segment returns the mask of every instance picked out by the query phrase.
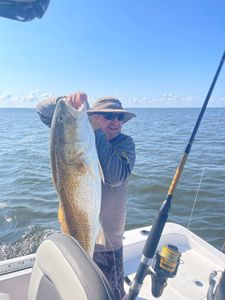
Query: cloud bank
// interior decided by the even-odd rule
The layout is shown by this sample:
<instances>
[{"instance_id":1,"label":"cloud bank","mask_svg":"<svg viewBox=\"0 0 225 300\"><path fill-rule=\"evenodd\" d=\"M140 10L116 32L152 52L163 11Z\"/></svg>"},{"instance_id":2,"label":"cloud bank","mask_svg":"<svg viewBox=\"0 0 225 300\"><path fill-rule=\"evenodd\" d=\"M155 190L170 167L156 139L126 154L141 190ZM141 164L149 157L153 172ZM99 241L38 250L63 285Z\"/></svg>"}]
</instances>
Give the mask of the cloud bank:
<instances>
[{"instance_id":1,"label":"cloud bank","mask_svg":"<svg viewBox=\"0 0 225 300\"><path fill-rule=\"evenodd\" d=\"M165 93L156 97L149 97L145 96L139 97L127 98L123 96L118 93L114 93L114 96L122 100L124 107L150 107L154 108L180 107L200 107L203 103L204 99L198 99L193 96L189 96L185 97L177 95L173 93ZM35 108L38 102L49 97L53 96L53 94L48 92L44 92L40 90L37 90L30 92L26 95L18 96L13 95L13 93L6 91L0 94L0 107L15 108ZM225 96L222 97L209 102L209 106L220 107L225 107ZM89 96L89 102L91 106L97 97Z\"/></svg>"},{"instance_id":2,"label":"cloud bank","mask_svg":"<svg viewBox=\"0 0 225 300\"><path fill-rule=\"evenodd\" d=\"M39 101L46 98L50 97L53 95L50 93L44 93L40 91L42 90L36 90L26 94L28 95L17 96L12 93L7 91L3 92L0 96L0 107L15 108L34 108Z\"/></svg>"}]
</instances>

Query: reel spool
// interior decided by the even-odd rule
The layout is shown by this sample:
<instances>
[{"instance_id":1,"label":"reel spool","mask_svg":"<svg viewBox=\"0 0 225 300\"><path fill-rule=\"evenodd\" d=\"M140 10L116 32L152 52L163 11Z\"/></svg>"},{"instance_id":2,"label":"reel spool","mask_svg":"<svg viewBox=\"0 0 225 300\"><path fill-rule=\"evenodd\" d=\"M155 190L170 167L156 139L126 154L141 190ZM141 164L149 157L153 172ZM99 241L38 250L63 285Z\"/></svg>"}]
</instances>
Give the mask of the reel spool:
<instances>
[{"instance_id":1,"label":"reel spool","mask_svg":"<svg viewBox=\"0 0 225 300\"><path fill-rule=\"evenodd\" d=\"M151 271L152 279L152 295L157 298L161 296L163 291L167 284L167 279L175 277L177 272L180 261L181 254L176 246L169 244L168 245L164 245L161 250L161 251L156 253L156 257L153 269L154 270L153 274Z\"/></svg>"}]
</instances>

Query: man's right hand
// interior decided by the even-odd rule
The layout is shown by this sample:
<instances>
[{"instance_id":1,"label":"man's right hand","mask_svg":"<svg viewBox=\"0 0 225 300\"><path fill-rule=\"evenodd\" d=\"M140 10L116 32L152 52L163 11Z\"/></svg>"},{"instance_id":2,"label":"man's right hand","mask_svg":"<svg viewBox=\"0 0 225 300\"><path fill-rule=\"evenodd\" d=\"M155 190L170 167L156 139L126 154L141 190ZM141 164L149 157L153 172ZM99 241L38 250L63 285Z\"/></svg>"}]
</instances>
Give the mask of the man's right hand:
<instances>
[{"instance_id":1,"label":"man's right hand","mask_svg":"<svg viewBox=\"0 0 225 300\"><path fill-rule=\"evenodd\" d=\"M68 96L67 95L67 100L69 104L73 106L73 107L77 109L83 104L87 105L86 106L87 111L89 108L89 104L87 99L87 95L85 93L81 92L75 92L77 93L72 94Z\"/></svg>"},{"instance_id":2,"label":"man's right hand","mask_svg":"<svg viewBox=\"0 0 225 300\"><path fill-rule=\"evenodd\" d=\"M72 106L77 109L83 104L87 105L86 106L87 111L88 110L90 106L89 105L86 94L82 92L77 92L75 93L70 95L66 97L66 101ZM96 116L89 116L89 120L94 130L98 129L100 127L95 117Z\"/></svg>"}]
</instances>

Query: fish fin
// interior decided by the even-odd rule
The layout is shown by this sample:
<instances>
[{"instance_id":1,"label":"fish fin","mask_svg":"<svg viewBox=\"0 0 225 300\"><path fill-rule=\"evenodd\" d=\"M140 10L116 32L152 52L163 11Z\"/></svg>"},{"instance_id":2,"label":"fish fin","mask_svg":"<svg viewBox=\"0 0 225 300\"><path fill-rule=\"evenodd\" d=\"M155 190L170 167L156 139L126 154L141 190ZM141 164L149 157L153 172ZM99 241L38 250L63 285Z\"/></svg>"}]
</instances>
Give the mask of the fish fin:
<instances>
[{"instance_id":1,"label":"fish fin","mask_svg":"<svg viewBox=\"0 0 225 300\"><path fill-rule=\"evenodd\" d=\"M98 165L100 176L103 183L104 185L105 183L104 174L100 163L99 161Z\"/></svg>"},{"instance_id":2,"label":"fish fin","mask_svg":"<svg viewBox=\"0 0 225 300\"><path fill-rule=\"evenodd\" d=\"M91 177L92 175L95 180L96 178L94 170L93 165L91 164L84 163L84 166L87 171L91 174ZM99 161L98 165L99 173L100 173L100 177L103 183L105 183L104 176L100 163Z\"/></svg>"},{"instance_id":3,"label":"fish fin","mask_svg":"<svg viewBox=\"0 0 225 300\"><path fill-rule=\"evenodd\" d=\"M63 208L61 203L59 204L58 213L58 218L61 228L61 230L65 233L69 234L69 230L66 220Z\"/></svg>"},{"instance_id":4,"label":"fish fin","mask_svg":"<svg viewBox=\"0 0 225 300\"><path fill-rule=\"evenodd\" d=\"M83 161L83 165L85 169L86 169L88 173L90 173L93 178L96 179L95 173L94 166L93 164L85 161Z\"/></svg>"},{"instance_id":5,"label":"fish fin","mask_svg":"<svg viewBox=\"0 0 225 300\"><path fill-rule=\"evenodd\" d=\"M100 226L98 234L95 242L96 244L100 244L104 246L106 245L106 240L103 228L101 224L100 225Z\"/></svg>"}]
</instances>

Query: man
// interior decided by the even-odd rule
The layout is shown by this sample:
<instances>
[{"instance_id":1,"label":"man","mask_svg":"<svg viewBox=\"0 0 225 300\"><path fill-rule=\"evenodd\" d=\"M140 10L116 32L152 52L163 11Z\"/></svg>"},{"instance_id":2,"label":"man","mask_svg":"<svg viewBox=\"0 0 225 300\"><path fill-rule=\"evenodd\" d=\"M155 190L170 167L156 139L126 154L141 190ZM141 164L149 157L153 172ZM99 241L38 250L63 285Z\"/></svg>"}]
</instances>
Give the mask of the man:
<instances>
[{"instance_id":1,"label":"man","mask_svg":"<svg viewBox=\"0 0 225 300\"><path fill-rule=\"evenodd\" d=\"M94 260L99 267L103 272L108 280L117 299L119 300L125 298L124 284L123 275L124 277L123 264L123 236L126 218L126 195L128 183L128 179L134 166L135 160L135 145L131 137L121 133L123 124L136 116L133 113L126 111L119 100L112 97L105 97L97 100L88 112L89 118L95 132L96 146L99 158L104 175L105 182L102 186L102 197L100 217L106 240L106 245L96 245L94 256ZM55 98L50 98L39 103L37 107L37 111L42 121L50 127L57 99ZM86 94L82 93L76 93L67 97L67 101L72 105L77 108L83 103L88 104Z\"/></svg>"}]
</instances>

